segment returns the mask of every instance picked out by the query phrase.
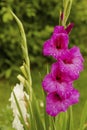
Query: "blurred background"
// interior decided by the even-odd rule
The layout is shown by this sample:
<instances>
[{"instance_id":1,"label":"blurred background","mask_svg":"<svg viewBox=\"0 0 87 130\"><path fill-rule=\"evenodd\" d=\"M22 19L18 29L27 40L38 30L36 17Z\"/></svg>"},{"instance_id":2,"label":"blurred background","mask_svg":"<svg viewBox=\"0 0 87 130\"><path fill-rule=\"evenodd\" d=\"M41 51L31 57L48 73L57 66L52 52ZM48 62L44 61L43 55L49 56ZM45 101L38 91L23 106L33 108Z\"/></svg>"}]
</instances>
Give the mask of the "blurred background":
<instances>
[{"instance_id":1,"label":"blurred background","mask_svg":"<svg viewBox=\"0 0 87 130\"><path fill-rule=\"evenodd\" d=\"M42 47L45 40L49 39L52 33L54 26L58 25L59 17L60 10L62 10L62 0L10 0L0 0L0 130L12 130L11 126L12 118L12 114L9 106L9 102L8 99L9 99L12 88L15 84L18 81L16 77L19 72L20 72L19 68L23 61L22 53L20 45L21 39L17 24L13 18L9 11L9 6L13 11L23 23L27 39L27 41L29 53L31 64L31 71L33 82L33 86L36 90L36 94L37 96L39 91L40 93L41 85L41 81L40 74L43 78L46 73L46 65L50 66L50 64L52 61L52 57L48 58L43 56L42 53ZM70 40L69 47L76 45L80 48L84 58L85 58L84 67L84 71L82 72L80 77L78 81L75 81L75 88L77 88L80 92L80 100L79 104L75 105L74 105L73 109L75 118L77 120L75 123L75 127L77 127L79 123L79 119L81 114L77 115L76 112L81 113L82 109L83 106L87 98L87 0L74 0L73 3L70 16L68 22L66 23L72 22L74 23L74 27L70 35Z\"/></svg>"}]
</instances>

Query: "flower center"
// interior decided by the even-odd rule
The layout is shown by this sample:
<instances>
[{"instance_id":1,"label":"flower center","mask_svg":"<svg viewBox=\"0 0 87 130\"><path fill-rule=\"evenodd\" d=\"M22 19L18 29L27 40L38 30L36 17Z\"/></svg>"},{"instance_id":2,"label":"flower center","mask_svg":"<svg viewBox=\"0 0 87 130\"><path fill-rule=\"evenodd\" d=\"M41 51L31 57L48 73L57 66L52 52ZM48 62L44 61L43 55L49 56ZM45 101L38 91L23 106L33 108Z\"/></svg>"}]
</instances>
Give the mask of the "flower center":
<instances>
[{"instance_id":1,"label":"flower center","mask_svg":"<svg viewBox=\"0 0 87 130\"><path fill-rule=\"evenodd\" d=\"M56 49L61 49L62 47L62 43L61 45L62 41L61 43L61 38L59 38L57 39L56 37L55 41L55 45Z\"/></svg>"},{"instance_id":2,"label":"flower center","mask_svg":"<svg viewBox=\"0 0 87 130\"><path fill-rule=\"evenodd\" d=\"M56 81L60 82L61 84L62 80L61 75L57 75L56 77Z\"/></svg>"},{"instance_id":3,"label":"flower center","mask_svg":"<svg viewBox=\"0 0 87 130\"><path fill-rule=\"evenodd\" d=\"M60 101L62 100L60 96L60 94L59 96L56 92L55 95L55 99L56 99Z\"/></svg>"},{"instance_id":4,"label":"flower center","mask_svg":"<svg viewBox=\"0 0 87 130\"><path fill-rule=\"evenodd\" d=\"M58 42L56 44L56 49L61 49L62 47L61 48L61 44L62 43Z\"/></svg>"},{"instance_id":5,"label":"flower center","mask_svg":"<svg viewBox=\"0 0 87 130\"><path fill-rule=\"evenodd\" d=\"M72 60L64 60L62 61L66 64L72 64Z\"/></svg>"},{"instance_id":6,"label":"flower center","mask_svg":"<svg viewBox=\"0 0 87 130\"><path fill-rule=\"evenodd\" d=\"M58 77L57 75L56 80L61 80L61 77Z\"/></svg>"}]
</instances>

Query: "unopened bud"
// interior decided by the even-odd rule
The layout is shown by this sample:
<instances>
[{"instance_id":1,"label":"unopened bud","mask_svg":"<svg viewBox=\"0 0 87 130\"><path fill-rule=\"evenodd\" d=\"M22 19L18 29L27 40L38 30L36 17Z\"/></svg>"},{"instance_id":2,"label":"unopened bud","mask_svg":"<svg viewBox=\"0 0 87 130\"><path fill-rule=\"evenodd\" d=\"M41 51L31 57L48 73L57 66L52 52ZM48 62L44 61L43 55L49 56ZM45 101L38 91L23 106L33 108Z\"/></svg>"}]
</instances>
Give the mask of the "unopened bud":
<instances>
[{"instance_id":1,"label":"unopened bud","mask_svg":"<svg viewBox=\"0 0 87 130\"><path fill-rule=\"evenodd\" d=\"M25 78L23 76L19 75L17 77L20 81L23 85L25 82Z\"/></svg>"}]
</instances>

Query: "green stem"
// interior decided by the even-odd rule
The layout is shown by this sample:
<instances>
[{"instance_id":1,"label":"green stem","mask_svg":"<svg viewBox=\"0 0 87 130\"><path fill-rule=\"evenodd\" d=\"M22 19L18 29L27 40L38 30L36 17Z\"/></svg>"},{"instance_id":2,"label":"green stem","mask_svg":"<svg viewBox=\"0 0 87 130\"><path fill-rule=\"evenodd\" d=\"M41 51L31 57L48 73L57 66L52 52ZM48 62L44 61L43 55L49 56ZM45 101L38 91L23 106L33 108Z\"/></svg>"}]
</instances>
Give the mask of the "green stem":
<instances>
[{"instance_id":1,"label":"green stem","mask_svg":"<svg viewBox=\"0 0 87 130\"><path fill-rule=\"evenodd\" d=\"M28 91L30 96L30 100L32 100L32 82L30 70L30 60L28 55L28 51L27 47L28 49L27 44L25 32L23 26L21 22L14 13L10 10L10 11L12 15L15 19L18 25L20 33L22 38L21 37L22 41L21 39L22 43L21 46L23 54L24 60L24 68L27 75L26 79L27 77L26 81L27 79L28 84L27 85L27 89L30 89Z\"/></svg>"},{"instance_id":2,"label":"green stem","mask_svg":"<svg viewBox=\"0 0 87 130\"><path fill-rule=\"evenodd\" d=\"M68 18L69 17L72 5L72 1L74 0L63 0L63 9L64 7L63 16L62 24L65 28L66 26L66 25Z\"/></svg>"}]
</instances>

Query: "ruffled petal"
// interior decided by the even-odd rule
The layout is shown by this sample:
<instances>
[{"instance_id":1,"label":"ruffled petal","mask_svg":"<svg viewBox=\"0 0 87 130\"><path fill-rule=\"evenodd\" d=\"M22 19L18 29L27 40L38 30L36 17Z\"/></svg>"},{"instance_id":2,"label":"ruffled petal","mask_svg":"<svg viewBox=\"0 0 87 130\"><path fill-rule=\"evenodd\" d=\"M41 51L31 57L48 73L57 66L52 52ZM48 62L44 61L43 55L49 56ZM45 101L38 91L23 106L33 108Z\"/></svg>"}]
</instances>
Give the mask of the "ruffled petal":
<instances>
[{"instance_id":1,"label":"ruffled petal","mask_svg":"<svg viewBox=\"0 0 87 130\"><path fill-rule=\"evenodd\" d=\"M56 78L58 76L62 77L61 78L61 82L71 82L72 84L72 81L70 77L68 77L70 76L66 74L68 73L64 73L65 69L64 70L64 65L61 64L64 64L62 60L59 60L59 61L52 64L51 71L52 77Z\"/></svg>"},{"instance_id":2,"label":"ruffled petal","mask_svg":"<svg viewBox=\"0 0 87 130\"><path fill-rule=\"evenodd\" d=\"M51 74L48 74L44 79L42 83L43 89L47 92L49 93L54 92L56 91L61 97L66 98L70 95L73 88L73 87L72 83L61 82L61 83L52 78Z\"/></svg>"},{"instance_id":3,"label":"ruffled petal","mask_svg":"<svg viewBox=\"0 0 87 130\"><path fill-rule=\"evenodd\" d=\"M73 57L78 57L83 63L84 61L84 60L79 48L80 47L75 46L73 47L69 50Z\"/></svg>"},{"instance_id":4,"label":"ruffled petal","mask_svg":"<svg viewBox=\"0 0 87 130\"><path fill-rule=\"evenodd\" d=\"M71 94L68 98L64 99L57 94L56 92L50 93L47 95L46 102L47 100L46 105L46 110L49 115L54 116L58 115L60 112L65 112L68 108L70 106L74 104L78 103L79 99L79 92L77 90L73 89Z\"/></svg>"},{"instance_id":5,"label":"ruffled petal","mask_svg":"<svg viewBox=\"0 0 87 130\"><path fill-rule=\"evenodd\" d=\"M56 91L59 95L60 96L64 99L68 98L68 96L69 98L71 94L73 89L73 85L74 84L70 83L63 82L59 84L58 83Z\"/></svg>"},{"instance_id":6,"label":"ruffled petal","mask_svg":"<svg viewBox=\"0 0 87 130\"><path fill-rule=\"evenodd\" d=\"M61 33L60 34L56 34L52 36L53 41L53 45L54 45L56 49L67 49L68 48L69 38L67 34Z\"/></svg>"},{"instance_id":7,"label":"ruffled petal","mask_svg":"<svg viewBox=\"0 0 87 130\"><path fill-rule=\"evenodd\" d=\"M42 85L43 89L47 92L54 92L56 89L56 83L55 78L54 80L51 74L48 74L48 76L47 74L43 80Z\"/></svg>"},{"instance_id":8,"label":"ruffled petal","mask_svg":"<svg viewBox=\"0 0 87 130\"><path fill-rule=\"evenodd\" d=\"M71 48L72 49L66 51L64 55L63 54L61 60L60 58L58 62L60 70L64 75L68 75L66 76L68 77L72 80L75 80L79 78L79 75L80 73L83 69L83 61L84 61L82 56L78 47L75 47Z\"/></svg>"},{"instance_id":9,"label":"ruffled petal","mask_svg":"<svg viewBox=\"0 0 87 130\"><path fill-rule=\"evenodd\" d=\"M62 103L62 99L55 93L51 93L47 95L46 102L47 100L46 105L46 110L49 115L54 116L55 116L59 113L66 110L64 109L66 108L62 107L61 101Z\"/></svg>"},{"instance_id":10,"label":"ruffled petal","mask_svg":"<svg viewBox=\"0 0 87 130\"><path fill-rule=\"evenodd\" d=\"M72 93L69 99L70 101L70 105L71 105L75 104L79 102L80 92L79 94L78 90L74 89L73 88Z\"/></svg>"},{"instance_id":11,"label":"ruffled petal","mask_svg":"<svg viewBox=\"0 0 87 130\"><path fill-rule=\"evenodd\" d=\"M58 34L56 29L53 30L55 30L51 38L51 39L48 40L44 43L43 48L43 54L46 56L52 56L56 59L58 60L59 57L60 59L63 53L64 53L66 49L68 49L69 38L67 34L68 33L61 32L63 29L63 27L59 27L58 26L59 30Z\"/></svg>"},{"instance_id":12,"label":"ruffled petal","mask_svg":"<svg viewBox=\"0 0 87 130\"><path fill-rule=\"evenodd\" d=\"M80 72L77 67L73 64L66 64L61 60L59 61L60 69L64 75L67 75L67 79L70 80L75 80L79 78L79 72Z\"/></svg>"},{"instance_id":13,"label":"ruffled petal","mask_svg":"<svg viewBox=\"0 0 87 130\"><path fill-rule=\"evenodd\" d=\"M48 54L48 56L52 55L52 52L54 52L54 49L51 44L51 39L50 39L46 41L43 46L43 53L46 57Z\"/></svg>"}]
</instances>

